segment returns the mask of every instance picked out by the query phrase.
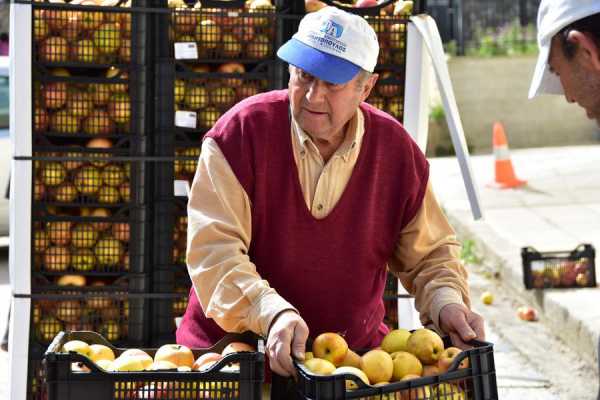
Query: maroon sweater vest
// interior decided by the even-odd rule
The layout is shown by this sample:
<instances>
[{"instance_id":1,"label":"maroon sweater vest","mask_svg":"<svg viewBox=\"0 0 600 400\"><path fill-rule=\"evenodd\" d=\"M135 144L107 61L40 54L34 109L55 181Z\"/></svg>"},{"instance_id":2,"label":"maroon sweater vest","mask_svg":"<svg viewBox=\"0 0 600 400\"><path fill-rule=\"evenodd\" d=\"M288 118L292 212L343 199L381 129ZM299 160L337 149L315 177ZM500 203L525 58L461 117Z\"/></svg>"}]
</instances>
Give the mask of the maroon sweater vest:
<instances>
[{"instance_id":1,"label":"maroon sweater vest","mask_svg":"<svg viewBox=\"0 0 600 400\"><path fill-rule=\"evenodd\" d=\"M314 219L304 200L292 149L287 91L273 91L244 100L226 113L206 136L215 139L236 176L248 195L252 205L252 237L249 255L259 274L283 297L297 308L310 329L310 336L314 338L323 331L342 332L352 349L371 348L378 345L388 329L383 323L384 311L382 296L386 280L386 262L391 258L401 231L420 208L428 180L428 164L420 150L398 122L386 114L365 103L360 106L365 118L365 133L357 162L343 194L328 216L322 219ZM187 310L177 334L177 343L195 347L209 347L225 334L212 319L206 318L192 289Z\"/></svg>"}]
</instances>

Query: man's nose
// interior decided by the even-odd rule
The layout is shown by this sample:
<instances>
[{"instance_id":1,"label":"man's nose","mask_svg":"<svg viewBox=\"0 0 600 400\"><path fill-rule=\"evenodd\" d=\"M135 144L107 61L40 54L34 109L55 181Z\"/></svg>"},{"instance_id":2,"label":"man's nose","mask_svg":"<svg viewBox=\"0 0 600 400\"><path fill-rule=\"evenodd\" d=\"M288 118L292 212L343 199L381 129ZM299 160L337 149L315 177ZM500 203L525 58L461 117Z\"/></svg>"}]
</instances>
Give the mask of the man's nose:
<instances>
[{"instance_id":1,"label":"man's nose","mask_svg":"<svg viewBox=\"0 0 600 400\"><path fill-rule=\"evenodd\" d=\"M306 94L306 99L310 102L314 103L318 103L322 101L325 95L327 90L326 86L324 82L320 80L315 78L310 84Z\"/></svg>"}]
</instances>

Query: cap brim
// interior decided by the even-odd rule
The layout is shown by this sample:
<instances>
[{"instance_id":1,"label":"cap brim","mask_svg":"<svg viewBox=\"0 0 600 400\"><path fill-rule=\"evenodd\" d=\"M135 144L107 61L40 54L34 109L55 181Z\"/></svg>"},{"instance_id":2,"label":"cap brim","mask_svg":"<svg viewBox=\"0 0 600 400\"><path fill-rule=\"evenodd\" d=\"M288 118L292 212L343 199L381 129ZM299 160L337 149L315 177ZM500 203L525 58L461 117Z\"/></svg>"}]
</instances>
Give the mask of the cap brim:
<instances>
[{"instance_id":1,"label":"cap brim","mask_svg":"<svg viewBox=\"0 0 600 400\"><path fill-rule=\"evenodd\" d=\"M307 45L296 39L292 38L277 50L277 56L287 63L291 64L324 81L336 84L343 84L354 78L360 70L360 67L344 59L321 51Z\"/></svg>"},{"instance_id":2,"label":"cap brim","mask_svg":"<svg viewBox=\"0 0 600 400\"><path fill-rule=\"evenodd\" d=\"M529 92L529 100L541 94L563 94L564 92L559 77L550 71L548 63L550 50L550 46L549 44L540 48L540 51L534 73L531 86Z\"/></svg>"}]
</instances>

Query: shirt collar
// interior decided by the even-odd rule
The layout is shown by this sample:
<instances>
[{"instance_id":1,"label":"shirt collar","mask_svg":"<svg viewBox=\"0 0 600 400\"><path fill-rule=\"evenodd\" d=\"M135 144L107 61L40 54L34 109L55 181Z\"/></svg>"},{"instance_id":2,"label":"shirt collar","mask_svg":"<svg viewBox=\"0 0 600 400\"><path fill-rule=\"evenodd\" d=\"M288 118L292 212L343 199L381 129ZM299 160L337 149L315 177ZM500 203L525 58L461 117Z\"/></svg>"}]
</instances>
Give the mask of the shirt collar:
<instances>
[{"instance_id":1,"label":"shirt collar","mask_svg":"<svg viewBox=\"0 0 600 400\"><path fill-rule=\"evenodd\" d=\"M364 133L364 117L362 111L358 107L356 112L350 121L346 136L344 140L334 155L343 158L344 162L348 162L353 152L357 152L360 147ZM300 148L300 157L303 158L306 156L307 146L311 146L316 151L318 151L312 140L308 134L304 132L292 115L292 133L296 135Z\"/></svg>"}]
</instances>

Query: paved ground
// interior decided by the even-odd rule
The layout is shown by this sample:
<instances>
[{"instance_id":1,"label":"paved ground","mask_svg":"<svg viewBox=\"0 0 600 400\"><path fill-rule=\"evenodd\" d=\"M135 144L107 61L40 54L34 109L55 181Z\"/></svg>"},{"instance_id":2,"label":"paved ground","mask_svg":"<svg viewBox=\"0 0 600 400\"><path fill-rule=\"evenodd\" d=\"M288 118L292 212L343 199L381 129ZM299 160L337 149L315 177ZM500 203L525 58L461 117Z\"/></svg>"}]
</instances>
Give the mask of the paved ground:
<instances>
[{"instance_id":1,"label":"paved ground","mask_svg":"<svg viewBox=\"0 0 600 400\"><path fill-rule=\"evenodd\" d=\"M479 187L485 218L482 222L473 220L456 160L452 158L431 159L431 168L433 185L440 201L450 219L462 238L474 240L483 257L488 274L498 277L497 282L513 291L515 298L537 307L541 312L541 320L561 338L569 349L593 365L597 365L600 327L600 309L598 305L599 288L579 289L525 290L522 279L521 246L532 246L541 251L574 249L579 243L588 242L600 250L600 186L597 181L600 176L600 146L584 146L522 150L511 152L513 164L519 178L528 180L528 185L518 189L502 190L487 188L486 184L493 181L494 160L492 155L476 156L472 158L472 168Z\"/></svg>"}]
</instances>

